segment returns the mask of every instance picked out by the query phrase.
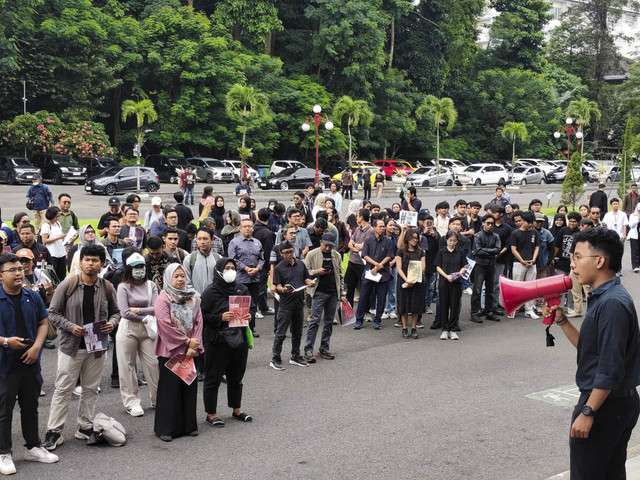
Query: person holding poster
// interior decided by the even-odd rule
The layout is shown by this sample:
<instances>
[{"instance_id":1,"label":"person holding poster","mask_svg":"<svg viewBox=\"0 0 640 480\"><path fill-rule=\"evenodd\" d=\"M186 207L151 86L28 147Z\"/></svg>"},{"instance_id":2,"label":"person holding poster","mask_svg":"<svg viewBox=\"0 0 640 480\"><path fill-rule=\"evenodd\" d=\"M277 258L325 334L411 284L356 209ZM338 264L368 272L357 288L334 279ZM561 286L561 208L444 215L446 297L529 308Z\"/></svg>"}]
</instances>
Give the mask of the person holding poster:
<instances>
[{"instance_id":1,"label":"person holding poster","mask_svg":"<svg viewBox=\"0 0 640 480\"><path fill-rule=\"evenodd\" d=\"M234 419L244 422L252 422L252 417L241 410L241 405L243 386L242 380L246 369L248 350L246 331L252 316L256 311L256 304L252 301L249 291L245 285L236 281L236 261L224 256L215 265L213 282L205 289L202 299L202 306L204 327L205 373L203 400L207 416L205 420L209 425L220 428L226 425L218 415L217 410L218 390L223 376L226 372L227 384L227 400Z\"/></svg>"},{"instance_id":2,"label":"person holding poster","mask_svg":"<svg viewBox=\"0 0 640 480\"><path fill-rule=\"evenodd\" d=\"M200 304L200 295L188 282L184 267L174 262L168 266L164 274L163 291L159 294L155 306L155 314L157 322L157 335L155 352L158 357L159 375L154 426L154 432L162 441L169 442L174 438L185 435L197 436L198 432L196 416L197 394L197 382L188 383L164 365L181 353L188 361L203 353L202 338L203 325Z\"/></svg>"},{"instance_id":3,"label":"person holding poster","mask_svg":"<svg viewBox=\"0 0 640 480\"><path fill-rule=\"evenodd\" d=\"M403 225L403 233L399 239L398 243L402 242L402 247L395 252L395 263L397 267L397 274L400 278L396 285L396 309L402 321L402 337L406 339L411 338L418 339L417 324L419 314L424 310L424 300L426 287L422 279L426 266L425 251L419 246L420 238L417 229L407 229ZM411 314L412 327L410 334L407 327L409 314Z\"/></svg>"}]
</instances>

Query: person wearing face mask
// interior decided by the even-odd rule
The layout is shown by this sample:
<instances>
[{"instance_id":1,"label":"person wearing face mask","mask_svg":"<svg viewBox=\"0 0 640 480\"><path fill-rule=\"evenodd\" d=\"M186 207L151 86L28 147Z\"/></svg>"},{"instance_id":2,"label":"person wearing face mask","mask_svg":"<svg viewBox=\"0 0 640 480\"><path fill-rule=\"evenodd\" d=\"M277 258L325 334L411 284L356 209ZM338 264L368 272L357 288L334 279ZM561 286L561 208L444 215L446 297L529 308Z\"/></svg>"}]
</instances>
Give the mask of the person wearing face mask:
<instances>
[{"instance_id":1,"label":"person wearing face mask","mask_svg":"<svg viewBox=\"0 0 640 480\"><path fill-rule=\"evenodd\" d=\"M139 391L136 368L137 357L139 357L143 372L148 385L152 408L156 405L157 388L159 376L158 361L154 351L155 341L149 337L146 327L142 320L148 315L154 316L154 305L158 296L158 290L154 282L147 280L147 271L144 257L137 252L127 258L123 278L117 289L118 306L122 315L116 336L120 389L123 404L127 412L132 416L136 417L144 415Z\"/></svg>"},{"instance_id":2,"label":"person wearing face mask","mask_svg":"<svg viewBox=\"0 0 640 480\"><path fill-rule=\"evenodd\" d=\"M236 262L225 256L216 262L213 282L203 291L202 302L203 322L204 326L203 339L205 354L205 378L203 390L203 400L207 416L205 420L209 425L220 428L226 425L218 415L217 410L218 390L223 376L226 372L228 405L232 410L232 418L244 422L252 422L252 417L241 410L241 406L243 386L242 381L246 368L249 348L246 341L247 327L234 327L229 330L229 323L235 316L229 309L229 296L250 296L247 287L236 281ZM242 341L236 346L229 343L226 338L229 332L241 336ZM249 313L243 319L248 322L256 311L256 305L252 300Z\"/></svg>"}]
</instances>

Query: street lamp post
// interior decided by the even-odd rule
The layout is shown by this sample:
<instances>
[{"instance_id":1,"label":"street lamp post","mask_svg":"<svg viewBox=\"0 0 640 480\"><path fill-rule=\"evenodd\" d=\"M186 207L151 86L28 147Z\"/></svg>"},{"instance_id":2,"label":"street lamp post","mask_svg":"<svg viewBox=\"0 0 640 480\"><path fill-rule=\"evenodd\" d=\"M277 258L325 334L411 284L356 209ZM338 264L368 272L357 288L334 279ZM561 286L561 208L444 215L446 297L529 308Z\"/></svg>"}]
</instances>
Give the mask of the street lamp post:
<instances>
[{"instance_id":1,"label":"street lamp post","mask_svg":"<svg viewBox=\"0 0 640 480\"><path fill-rule=\"evenodd\" d=\"M333 129L333 124L326 115L322 116L321 113L321 109L320 105L315 105L313 108L314 115L311 119L316 127L316 157L315 180L316 187L319 183L319 129L320 123L325 122L325 127L328 131ZM310 117L307 117L306 121L302 125L302 130L307 133L310 129Z\"/></svg>"},{"instance_id":2,"label":"street lamp post","mask_svg":"<svg viewBox=\"0 0 640 480\"><path fill-rule=\"evenodd\" d=\"M576 145L576 152L578 149L578 145L581 140L584 134L573 126L573 119L570 117L565 119L566 125L561 127L553 134L556 139L559 139L561 136L561 130L564 130L568 138L567 157L567 161L570 161L571 135L574 131L578 142Z\"/></svg>"}]
</instances>

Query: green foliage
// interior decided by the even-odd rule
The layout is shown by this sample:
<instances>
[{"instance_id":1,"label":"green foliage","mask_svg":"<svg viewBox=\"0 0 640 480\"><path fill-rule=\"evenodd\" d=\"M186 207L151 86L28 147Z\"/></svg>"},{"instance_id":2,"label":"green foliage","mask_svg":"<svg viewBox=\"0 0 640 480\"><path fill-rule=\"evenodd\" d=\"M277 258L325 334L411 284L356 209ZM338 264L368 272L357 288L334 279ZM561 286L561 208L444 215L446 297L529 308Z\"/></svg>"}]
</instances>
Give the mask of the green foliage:
<instances>
[{"instance_id":1,"label":"green foliage","mask_svg":"<svg viewBox=\"0 0 640 480\"><path fill-rule=\"evenodd\" d=\"M347 117L347 129L349 140L349 145L348 164L350 165L354 159L352 151L352 143L351 126L356 127L361 124L366 126L371 124L374 118L374 113L370 110L366 101L362 100L354 100L348 96L341 96L334 106L333 111L334 118L341 126L345 117Z\"/></svg>"},{"instance_id":2,"label":"green foliage","mask_svg":"<svg viewBox=\"0 0 640 480\"><path fill-rule=\"evenodd\" d=\"M567 168L567 174L562 187L562 204L571 205L574 212L584 192L584 182L581 169L584 159L583 155L576 151L570 158Z\"/></svg>"},{"instance_id":3,"label":"green foliage","mask_svg":"<svg viewBox=\"0 0 640 480\"><path fill-rule=\"evenodd\" d=\"M213 20L218 22L228 28L232 33L234 41L241 41L248 46L264 46L268 35L283 29L282 23L277 15L277 10L272 1L256 0L226 0L218 2L213 16Z\"/></svg>"},{"instance_id":4,"label":"green foliage","mask_svg":"<svg viewBox=\"0 0 640 480\"><path fill-rule=\"evenodd\" d=\"M427 95L416 111L416 116L420 119L425 113L430 116L436 128L436 168L439 169L440 149L440 127L446 123L445 130L450 131L454 126L458 116L453 100L447 97L443 98L437 98L431 95ZM436 187L438 181L436 176Z\"/></svg>"},{"instance_id":5,"label":"green foliage","mask_svg":"<svg viewBox=\"0 0 640 480\"><path fill-rule=\"evenodd\" d=\"M526 141L528 137L528 132L525 124L520 122L506 122L503 127L501 132L502 138L509 138L512 143L512 165L515 169L516 158L517 160L515 147L516 145L516 140Z\"/></svg>"},{"instance_id":6,"label":"green foliage","mask_svg":"<svg viewBox=\"0 0 640 480\"><path fill-rule=\"evenodd\" d=\"M619 198L623 198L626 193L631 182L631 176L632 160L634 144L634 133L639 123L637 118L629 116L627 119L623 140L623 148L619 164L620 168L621 176L617 191Z\"/></svg>"}]
</instances>

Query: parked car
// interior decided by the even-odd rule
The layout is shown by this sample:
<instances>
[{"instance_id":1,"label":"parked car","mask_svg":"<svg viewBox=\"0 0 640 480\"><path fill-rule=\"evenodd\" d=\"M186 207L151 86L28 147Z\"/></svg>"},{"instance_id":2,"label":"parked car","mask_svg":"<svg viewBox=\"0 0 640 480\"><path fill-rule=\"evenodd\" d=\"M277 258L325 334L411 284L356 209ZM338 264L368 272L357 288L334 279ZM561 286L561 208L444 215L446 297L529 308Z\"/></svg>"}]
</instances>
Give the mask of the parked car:
<instances>
[{"instance_id":1,"label":"parked car","mask_svg":"<svg viewBox=\"0 0 640 480\"><path fill-rule=\"evenodd\" d=\"M241 160L230 160L226 159L222 160L223 164L231 168L233 173L233 182L239 182L242 175L241 164ZM247 163L244 164L247 169L247 175L255 174L256 178L258 178L258 172Z\"/></svg>"},{"instance_id":2,"label":"parked car","mask_svg":"<svg viewBox=\"0 0 640 480\"><path fill-rule=\"evenodd\" d=\"M120 165L115 160L109 157L81 157L77 160L79 164L86 168L88 178L91 177L96 176L100 174L109 168L114 167Z\"/></svg>"},{"instance_id":3,"label":"parked car","mask_svg":"<svg viewBox=\"0 0 640 480\"><path fill-rule=\"evenodd\" d=\"M438 165L447 167L453 172L454 176L458 175L464 171L470 164L467 162L462 160L443 158L438 160ZM433 165L437 164L435 160L433 160Z\"/></svg>"},{"instance_id":4,"label":"parked car","mask_svg":"<svg viewBox=\"0 0 640 480\"><path fill-rule=\"evenodd\" d=\"M528 166L537 167L541 169L545 175L552 172L557 166L546 161L545 160L529 158L519 158L516 162L516 166ZM536 182L528 182L531 183L538 183Z\"/></svg>"},{"instance_id":5,"label":"parked car","mask_svg":"<svg viewBox=\"0 0 640 480\"><path fill-rule=\"evenodd\" d=\"M135 191L137 188L137 171L138 167L132 166L117 166L106 170L102 174L87 179L85 183L85 191L95 194L105 194L109 196L113 196L117 193L127 191ZM160 181L159 177L152 168L144 167L140 167L140 189L149 192L155 192L159 190L159 186Z\"/></svg>"},{"instance_id":6,"label":"parked car","mask_svg":"<svg viewBox=\"0 0 640 480\"><path fill-rule=\"evenodd\" d=\"M418 187L418 186L427 187L434 185L436 185L436 167L420 167L412 173L407 176L407 181L408 185ZM437 185L452 186L455 180L453 173L449 168L440 166L440 171L437 175Z\"/></svg>"},{"instance_id":7,"label":"parked car","mask_svg":"<svg viewBox=\"0 0 640 480\"><path fill-rule=\"evenodd\" d=\"M32 157L31 162L35 167L40 168L42 177L51 181L55 184L61 184L65 181L72 181L83 185L87 177L86 169L80 165L69 156L65 155L41 154L37 154Z\"/></svg>"},{"instance_id":8,"label":"parked car","mask_svg":"<svg viewBox=\"0 0 640 480\"><path fill-rule=\"evenodd\" d=\"M294 160L274 160L271 166L269 175L273 176L289 168L306 168L306 165L298 161Z\"/></svg>"},{"instance_id":9,"label":"parked car","mask_svg":"<svg viewBox=\"0 0 640 480\"><path fill-rule=\"evenodd\" d=\"M547 183L545 174L539 167L533 166L518 166L513 170L512 177L512 184L515 185L539 184L543 184Z\"/></svg>"},{"instance_id":10,"label":"parked car","mask_svg":"<svg viewBox=\"0 0 640 480\"><path fill-rule=\"evenodd\" d=\"M309 168L301 168L299 169L291 168L281 172L274 176L267 178L260 178L259 187L264 190L271 189L278 189L282 190L295 189L303 189L308 183L315 184L315 169ZM331 178L327 175L320 172L320 177L319 186L323 189L330 184Z\"/></svg>"},{"instance_id":11,"label":"parked car","mask_svg":"<svg viewBox=\"0 0 640 480\"><path fill-rule=\"evenodd\" d=\"M33 166L25 157L2 156L0 159L0 180L6 181L8 183L14 185L23 182L31 182L34 174L41 174L41 170L38 168Z\"/></svg>"},{"instance_id":12,"label":"parked car","mask_svg":"<svg viewBox=\"0 0 640 480\"><path fill-rule=\"evenodd\" d=\"M483 163L481 164L476 164L468 166L463 172L463 174L470 178L470 183L478 186L481 185L505 183L509 178L509 173L506 168L498 164L493 164Z\"/></svg>"},{"instance_id":13,"label":"parked car","mask_svg":"<svg viewBox=\"0 0 640 480\"><path fill-rule=\"evenodd\" d=\"M405 172L407 175L412 173L416 170L407 162L399 160L377 160L372 163L381 169L381 170L385 175L386 179L390 179L397 172Z\"/></svg>"},{"instance_id":14,"label":"parked car","mask_svg":"<svg viewBox=\"0 0 640 480\"><path fill-rule=\"evenodd\" d=\"M320 170L324 173L332 177L337 174L345 170L347 166L346 162L341 160L328 160L320 166Z\"/></svg>"},{"instance_id":15,"label":"parked car","mask_svg":"<svg viewBox=\"0 0 640 480\"><path fill-rule=\"evenodd\" d=\"M565 180L567 172L567 166L559 166L552 172L547 176L547 183L561 183ZM582 169L583 181L586 183L592 183L598 181L597 175L585 168L583 164Z\"/></svg>"},{"instance_id":16,"label":"parked car","mask_svg":"<svg viewBox=\"0 0 640 480\"><path fill-rule=\"evenodd\" d=\"M204 181L207 183L220 182L233 183L233 173L231 168L226 165L220 160L214 158L204 157L191 157L186 160L189 165L195 170L196 176L198 181Z\"/></svg>"},{"instance_id":17,"label":"parked car","mask_svg":"<svg viewBox=\"0 0 640 480\"><path fill-rule=\"evenodd\" d=\"M182 157L178 157L159 154L150 154L145 157L144 166L153 169L159 177L160 181L176 184L183 167L180 166Z\"/></svg>"}]
</instances>

